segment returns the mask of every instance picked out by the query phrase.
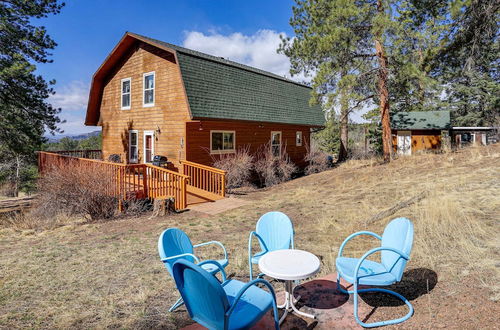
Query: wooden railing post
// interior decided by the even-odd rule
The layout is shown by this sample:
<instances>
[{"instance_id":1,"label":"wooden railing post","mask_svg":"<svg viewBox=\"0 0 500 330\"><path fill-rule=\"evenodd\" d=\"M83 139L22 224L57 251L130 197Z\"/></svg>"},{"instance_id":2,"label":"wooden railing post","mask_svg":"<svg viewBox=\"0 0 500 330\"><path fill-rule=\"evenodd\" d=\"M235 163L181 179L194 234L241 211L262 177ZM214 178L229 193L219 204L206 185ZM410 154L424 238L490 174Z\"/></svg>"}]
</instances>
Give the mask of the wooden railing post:
<instances>
[{"instance_id":1,"label":"wooden railing post","mask_svg":"<svg viewBox=\"0 0 500 330\"><path fill-rule=\"evenodd\" d=\"M148 176L147 169L148 169L146 165L142 165L144 166L141 166L143 174L143 181L144 193L146 198L151 198L155 196L150 196L149 192L148 181Z\"/></svg>"}]
</instances>

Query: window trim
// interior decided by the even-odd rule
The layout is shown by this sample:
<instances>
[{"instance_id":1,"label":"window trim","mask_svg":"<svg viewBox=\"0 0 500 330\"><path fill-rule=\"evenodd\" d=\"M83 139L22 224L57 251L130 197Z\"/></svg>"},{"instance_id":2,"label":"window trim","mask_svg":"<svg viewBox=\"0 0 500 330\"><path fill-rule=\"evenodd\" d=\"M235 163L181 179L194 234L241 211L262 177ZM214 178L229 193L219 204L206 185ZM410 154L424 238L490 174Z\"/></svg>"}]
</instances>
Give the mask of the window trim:
<instances>
[{"instance_id":1,"label":"window trim","mask_svg":"<svg viewBox=\"0 0 500 330\"><path fill-rule=\"evenodd\" d=\"M155 97L156 81L155 83L156 76L155 71L150 71L152 72L143 73L142 86L143 84L142 93L143 107L153 107L155 104ZM146 90L145 85L145 77L152 75L153 77L153 89L152 87L153 93L153 102L151 103L146 104L145 101L145 94ZM152 89L147 89L150 90Z\"/></svg>"},{"instance_id":2,"label":"window trim","mask_svg":"<svg viewBox=\"0 0 500 330\"><path fill-rule=\"evenodd\" d=\"M148 163L146 157L146 137L147 135L151 135L152 136L151 155L151 163L153 162L155 146L155 135L153 130L147 130L143 132L143 152L144 156L143 159L143 163L146 164Z\"/></svg>"},{"instance_id":3,"label":"window trim","mask_svg":"<svg viewBox=\"0 0 500 330\"><path fill-rule=\"evenodd\" d=\"M210 130L210 154L226 154L235 153L236 151L236 133L233 129L233 131L227 130ZM232 133L233 135L233 149L221 150L216 150L212 149L212 139L213 133L224 133ZM222 141L224 145L224 137Z\"/></svg>"},{"instance_id":4,"label":"window trim","mask_svg":"<svg viewBox=\"0 0 500 330\"><path fill-rule=\"evenodd\" d=\"M280 138L279 149L279 155L275 156L277 157L281 157L282 147L282 131L271 131L270 142L270 144L271 154L274 155L273 152L273 134L278 133L279 133Z\"/></svg>"},{"instance_id":5,"label":"window trim","mask_svg":"<svg viewBox=\"0 0 500 330\"><path fill-rule=\"evenodd\" d=\"M128 159L129 163L138 163L139 157L139 131L137 130L129 130L128 149ZM131 156L132 156L131 147L132 147L131 140L131 136L134 132L137 136L136 143L136 155L137 155L136 159L132 159Z\"/></svg>"},{"instance_id":6,"label":"window trim","mask_svg":"<svg viewBox=\"0 0 500 330\"><path fill-rule=\"evenodd\" d=\"M131 81L131 77L127 77L129 78L125 78L121 79L120 88L120 98L121 110L130 110L131 108L131 100L132 102L131 95L132 86ZM123 91L123 84L125 81L129 81L129 94L128 92L129 98L129 106L125 107L123 105L123 97L125 93Z\"/></svg>"},{"instance_id":7,"label":"window trim","mask_svg":"<svg viewBox=\"0 0 500 330\"><path fill-rule=\"evenodd\" d=\"M295 143L296 141L296 146L302 146L303 144L303 132L301 131L296 131L296 135L295 136L296 140ZM297 139L300 134L300 143L298 143L298 139Z\"/></svg>"}]
</instances>

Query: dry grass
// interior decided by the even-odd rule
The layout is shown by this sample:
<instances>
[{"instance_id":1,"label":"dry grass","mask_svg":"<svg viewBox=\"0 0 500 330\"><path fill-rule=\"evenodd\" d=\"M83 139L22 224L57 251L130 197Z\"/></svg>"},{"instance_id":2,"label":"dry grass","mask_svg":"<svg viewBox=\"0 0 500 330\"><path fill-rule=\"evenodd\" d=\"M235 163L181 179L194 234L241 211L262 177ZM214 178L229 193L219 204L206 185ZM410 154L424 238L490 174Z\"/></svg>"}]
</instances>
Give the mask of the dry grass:
<instances>
[{"instance_id":1,"label":"dry grass","mask_svg":"<svg viewBox=\"0 0 500 330\"><path fill-rule=\"evenodd\" d=\"M469 308L468 313L499 298L499 272L498 261L500 198L500 145L440 155L423 155L399 159L387 165L381 165L375 160L349 161L337 168L295 180L244 196L250 203L240 208L210 217L190 212L170 217L151 219L147 216L94 224L74 224L40 232L0 229L0 327L72 328L107 327L134 328L174 328L190 323L185 312L168 313L167 308L178 298L173 283L157 257L156 238L165 227L178 226L187 232L195 243L214 239L224 242L230 255L229 273L235 273L237 277L246 277L248 271L246 245L248 232L253 229L259 216L270 210L282 210L291 216L295 226L297 247L313 252L322 258L322 275L334 271L334 261L339 245L348 234L360 230L381 231L391 217L408 216L415 224L415 243L409 268L427 268L438 273L439 285L453 287L465 277L481 280L468 284L482 286L488 295L476 297L477 304ZM428 317L440 302L449 310L449 304L460 294L460 290L442 292L436 289L426 297L424 307L416 301L416 312L412 320ZM377 213L422 192L430 192L425 199L386 218L367 225L366 220ZM361 239L347 246L349 253L358 255L374 244L370 239Z\"/></svg>"}]
</instances>

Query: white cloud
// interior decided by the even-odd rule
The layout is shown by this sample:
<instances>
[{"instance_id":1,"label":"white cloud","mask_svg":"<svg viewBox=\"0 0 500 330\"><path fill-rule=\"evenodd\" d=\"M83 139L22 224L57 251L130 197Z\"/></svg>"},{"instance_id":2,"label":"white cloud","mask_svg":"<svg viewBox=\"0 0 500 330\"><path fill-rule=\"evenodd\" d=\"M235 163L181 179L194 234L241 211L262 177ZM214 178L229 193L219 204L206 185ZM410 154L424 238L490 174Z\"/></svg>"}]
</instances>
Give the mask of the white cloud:
<instances>
[{"instance_id":1,"label":"white cloud","mask_svg":"<svg viewBox=\"0 0 500 330\"><path fill-rule=\"evenodd\" d=\"M286 33L269 30L260 30L252 35L245 35L241 33L234 33L225 35L212 31L207 34L201 32L193 31L186 32L186 36L182 46L212 55L223 57L227 59L254 67L299 81L305 81L304 76L297 76L291 77L289 72L290 66L290 61L285 55L276 53L281 41L280 36L286 36Z\"/></svg>"},{"instance_id":2,"label":"white cloud","mask_svg":"<svg viewBox=\"0 0 500 330\"><path fill-rule=\"evenodd\" d=\"M56 87L56 94L51 96L48 101L55 107L62 108L63 111L69 110L70 111L77 110L81 110L86 108L88 100L89 90L89 85L81 81L73 81L68 84L60 87L61 88Z\"/></svg>"}]
</instances>

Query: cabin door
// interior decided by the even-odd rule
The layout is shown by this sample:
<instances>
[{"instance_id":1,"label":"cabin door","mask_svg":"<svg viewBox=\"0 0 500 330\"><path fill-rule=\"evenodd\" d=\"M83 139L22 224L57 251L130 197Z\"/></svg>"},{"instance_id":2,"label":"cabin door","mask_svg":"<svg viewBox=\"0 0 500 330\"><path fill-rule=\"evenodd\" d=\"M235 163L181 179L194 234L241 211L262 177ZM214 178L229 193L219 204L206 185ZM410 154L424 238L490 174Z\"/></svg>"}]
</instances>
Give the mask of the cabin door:
<instances>
[{"instance_id":1,"label":"cabin door","mask_svg":"<svg viewBox=\"0 0 500 330\"><path fill-rule=\"evenodd\" d=\"M144 159L144 163L150 163L153 161L154 153L154 131L144 131L144 146L143 151Z\"/></svg>"},{"instance_id":2,"label":"cabin door","mask_svg":"<svg viewBox=\"0 0 500 330\"><path fill-rule=\"evenodd\" d=\"M397 146L398 154L401 155L411 155L411 132L409 131L398 131L397 140Z\"/></svg>"}]
</instances>

